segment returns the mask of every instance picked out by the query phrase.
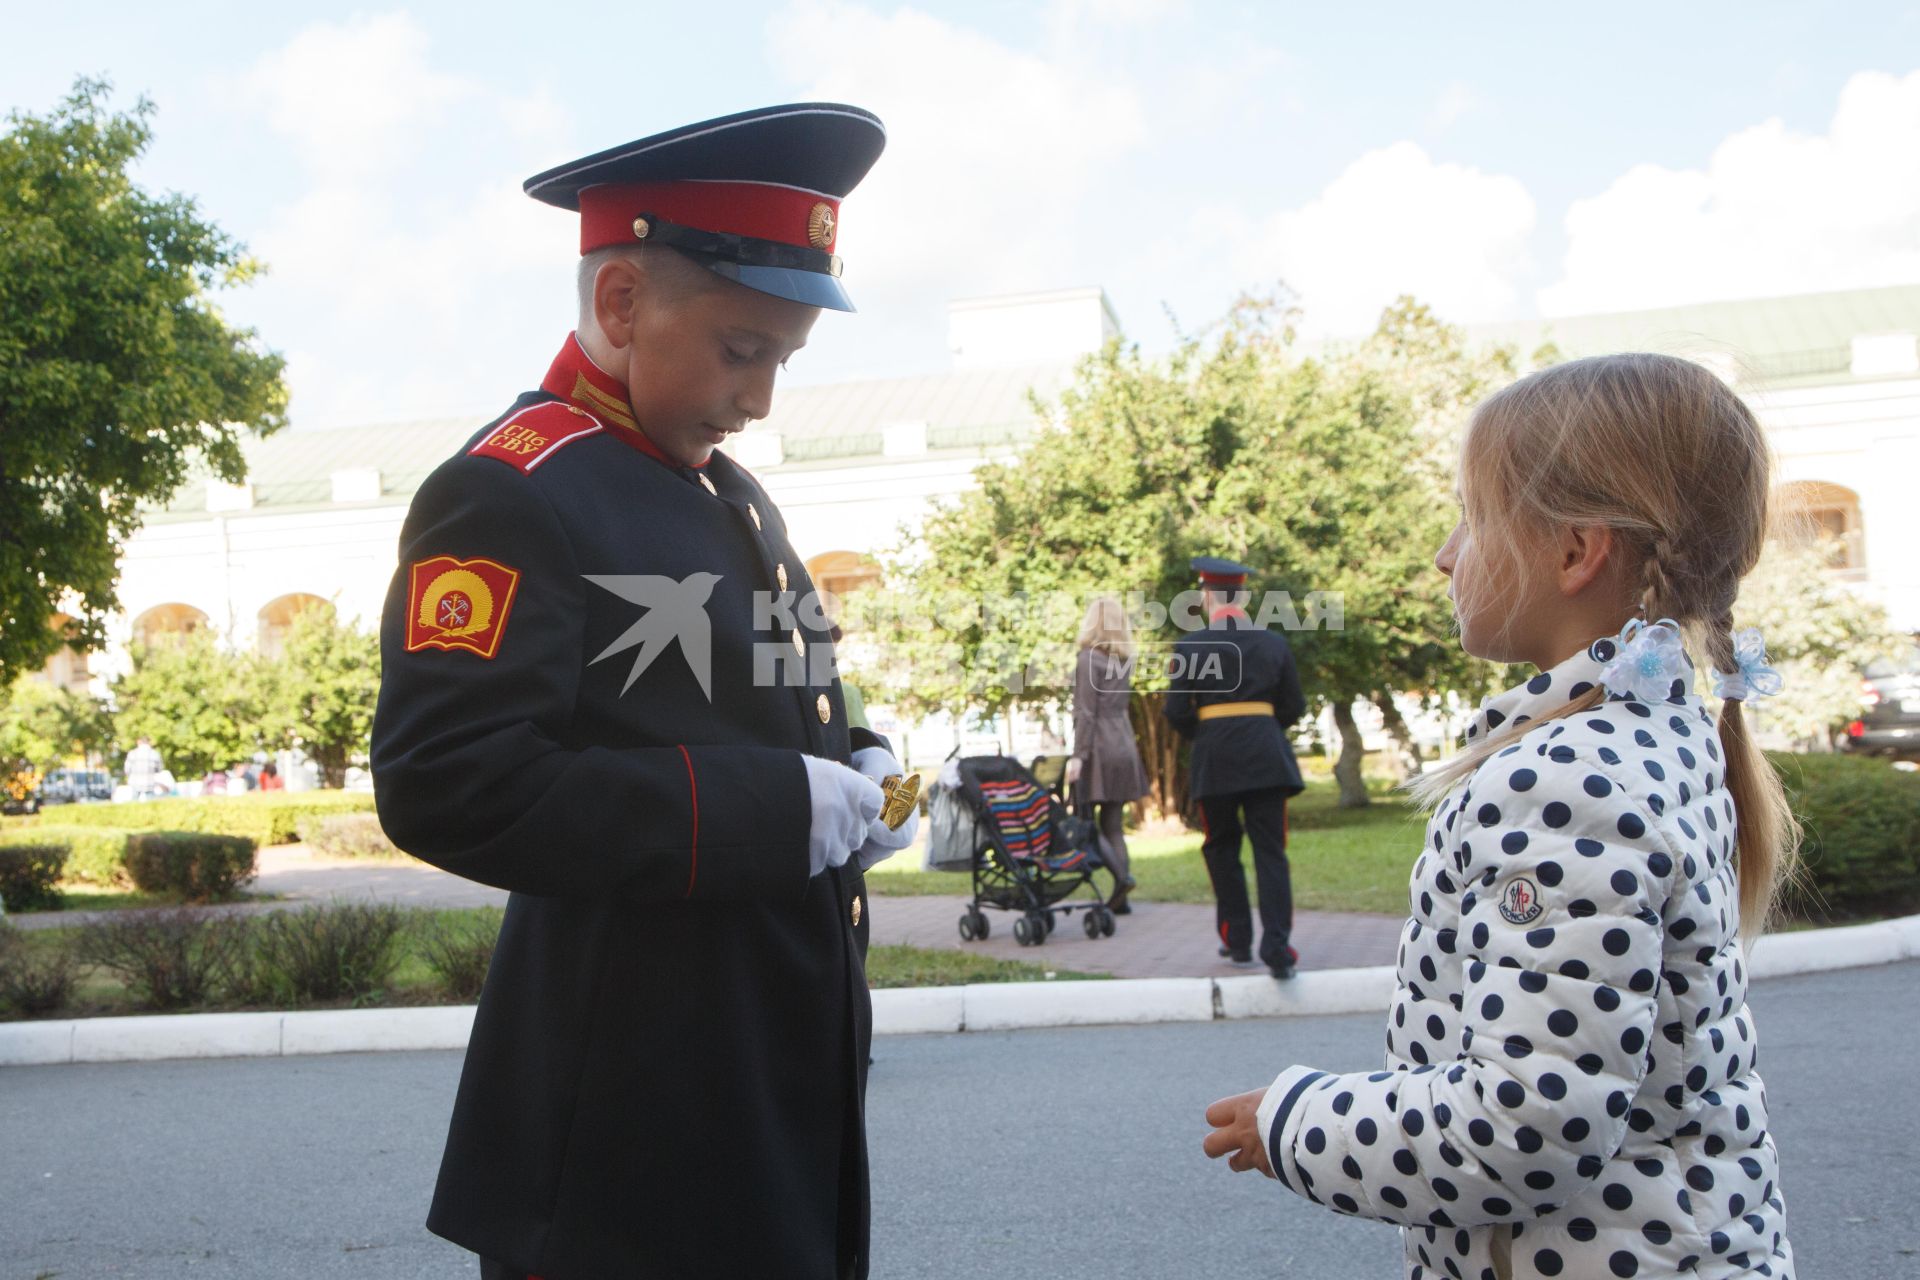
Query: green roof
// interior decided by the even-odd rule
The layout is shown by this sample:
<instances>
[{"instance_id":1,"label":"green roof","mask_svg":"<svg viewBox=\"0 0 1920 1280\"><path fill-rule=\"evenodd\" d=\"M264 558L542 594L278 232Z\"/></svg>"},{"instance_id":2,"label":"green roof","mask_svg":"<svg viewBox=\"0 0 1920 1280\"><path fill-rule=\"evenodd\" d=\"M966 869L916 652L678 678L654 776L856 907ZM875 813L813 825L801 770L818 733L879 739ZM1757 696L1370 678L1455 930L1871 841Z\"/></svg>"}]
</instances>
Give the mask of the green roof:
<instances>
[{"instance_id":1,"label":"green roof","mask_svg":"<svg viewBox=\"0 0 1920 1280\"><path fill-rule=\"evenodd\" d=\"M1468 331L1475 340L1514 343L1525 352L1551 341L1568 357L1626 350L1654 350L1693 356L1724 352L1739 370L1770 386L1851 381L1851 342L1858 335L1920 331L1920 284L1713 303L1663 309L1474 326ZM752 430L779 433L786 466L880 459L886 427L925 423L930 453L976 452L1025 440L1036 424L1028 396L1055 397L1072 381L1072 366L1053 364L959 370L940 374L795 387L781 391L769 418ZM406 501L430 472L480 428L482 420L459 418L340 429L293 429L244 445L256 509L331 506L333 473L351 468L379 471L382 502ZM206 512L204 482L195 481L153 519L188 518Z\"/></svg>"},{"instance_id":2,"label":"green roof","mask_svg":"<svg viewBox=\"0 0 1920 1280\"><path fill-rule=\"evenodd\" d=\"M1072 377L1072 366L1053 364L964 370L942 374L797 387L780 391L770 417L749 430L780 434L786 464L880 458L885 428L906 423L925 423L929 453L978 451L1024 440L1035 426L1029 392L1051 397L1065 388ZM382 502L407 500L432 470L461 447L484 423L477 419L450 419L347 428L291 429L243 444L256 509L331 505L332 474L342 470L373 469L380 473ZM206 485L200 476L151 519L195 517L206 513Z\"/></svg>"},{"instance_id":3,"label":"green roof","mask_svg":"<svg viewBox=\"0 0 1920 1280\"><path fill-rule=\"evenodd\" d=\"M1851 343L1856 336L1899 332L1920 334L1920 285L1899 286L1716 302L1652 310L1557 318L1470 327L1471 336L1482 341L1514 343L1525 353L1544 342L1554 342L1566 356L1581 356L1631 350L1649 350L1692 356L1723 352L1740 372L1770 385L1851 380Z\"/></svg>"}]
</instances>

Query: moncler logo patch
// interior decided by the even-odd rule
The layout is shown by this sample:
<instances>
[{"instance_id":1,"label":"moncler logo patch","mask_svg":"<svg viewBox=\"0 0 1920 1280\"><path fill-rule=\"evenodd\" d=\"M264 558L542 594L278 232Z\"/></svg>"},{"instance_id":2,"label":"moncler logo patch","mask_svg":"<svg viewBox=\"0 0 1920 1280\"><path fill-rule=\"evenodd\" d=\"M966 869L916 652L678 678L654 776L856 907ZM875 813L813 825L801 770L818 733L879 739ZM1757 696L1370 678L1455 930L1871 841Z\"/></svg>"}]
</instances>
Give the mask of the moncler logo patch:
<instances>
[{"instance_id":1,"label":"moncler logo patch","mask_svg":"<svg viewBox=\"0 0 1920 1280\"><path fill-rule=\"evenodd\" d=\"M1542 915L1544 909L1540 903L1537 887L1532 881L1523 876L1509 882L1502 895L1499 906L1500 914L1508 923L1518 926L1530 925Z\"/></svg>"}]
</instances>

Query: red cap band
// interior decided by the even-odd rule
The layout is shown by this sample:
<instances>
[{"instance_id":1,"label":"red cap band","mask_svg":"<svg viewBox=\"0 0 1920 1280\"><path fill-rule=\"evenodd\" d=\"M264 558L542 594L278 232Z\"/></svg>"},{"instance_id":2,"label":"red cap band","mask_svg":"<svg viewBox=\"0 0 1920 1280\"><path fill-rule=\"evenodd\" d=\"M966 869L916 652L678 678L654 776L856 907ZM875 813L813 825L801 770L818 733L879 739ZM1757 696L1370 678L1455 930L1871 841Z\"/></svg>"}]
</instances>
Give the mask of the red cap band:
<instances>
[{"instance_id":1,"label":"red cap band","mask_svg":"<svg viewBox=\"0 0 1920 1280\"><path fill-rule=\"evenodd\" d=\"M597 185L581 189L578 199L581 218L581 254L613 245L643 243L643 238L635 235L634 219L647 213L677 225L833 252L837 240L839 199L787 186L762 183L714 181L677 181L654 183Z\"/></svg>"}]
</instances>

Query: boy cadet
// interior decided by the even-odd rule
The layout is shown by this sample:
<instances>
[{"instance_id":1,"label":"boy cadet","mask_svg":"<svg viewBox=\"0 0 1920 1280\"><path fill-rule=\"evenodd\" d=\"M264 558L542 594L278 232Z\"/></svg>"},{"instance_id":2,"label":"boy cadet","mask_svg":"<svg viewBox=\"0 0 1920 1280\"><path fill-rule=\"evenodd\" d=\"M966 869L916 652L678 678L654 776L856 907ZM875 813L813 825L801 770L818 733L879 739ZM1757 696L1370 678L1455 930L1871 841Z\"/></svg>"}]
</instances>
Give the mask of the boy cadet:
<instances>
[{"instance_id":1,"label":"boy cadet","mask_svg":"<svg viewBox=\"0 0 1920 1280\"><path fill-rule=\"evenodd\" d=\"M1263 961L1275 978L1292 978L1298 953L1289 945L1292 916L1290 877L1286 854L1286 802L1304 787L1286 732L1306 710L1290 646L1283 637L1255 626L1246 612L1248 567L1218 557L1198 557L1191 562L1201 588L1209 626L1176 642L1179 666L1163 710L1168 722L1191 741L1190 789L1201 809L1205 834L1203 855L1215 893L1220 950L1237 967L1254 967ZM1254 960L1252 918L1240 856L1243 831L1251 843L1261 922L1260 957Z\"/></svg>"},{"instance_id":2,"label":"boy cadet","mask_svg":"<svg viewBox=\"0 0 1920 1280\"><path fill-rule=\"evenodd\" d=\"M412 503L382 624L384 675L372 749L380 818L400 848L464 876L512 891L471 1039L428 1226L482 1256L483 1277L600 1280L615 1277L863 1277L868 1273L868 1179L863 1110L871 1011L864 975L863 870L912 838L881 823L881 777L901 770L881 741L849 726L814 588L765 489L714 446L767 411L775 374L825 308L851 311L835 250L839 204L883 150L881 122L855 107L808 103L750 112L657 135L535 176L528 194L581 216L581 318L542 382L429 477Z\"/></svg>"}]
</instances>

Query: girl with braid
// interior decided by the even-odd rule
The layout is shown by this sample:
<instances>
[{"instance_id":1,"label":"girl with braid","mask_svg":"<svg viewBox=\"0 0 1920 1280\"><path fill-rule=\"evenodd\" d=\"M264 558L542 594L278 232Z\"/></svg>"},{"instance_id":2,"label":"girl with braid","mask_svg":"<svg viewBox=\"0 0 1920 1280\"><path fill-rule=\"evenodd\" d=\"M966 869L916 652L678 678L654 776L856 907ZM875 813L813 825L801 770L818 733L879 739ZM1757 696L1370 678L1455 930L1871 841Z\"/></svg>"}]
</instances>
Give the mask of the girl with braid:
<instances>
[{"instance_id":1,"label":"girl with braid","mask_svg":"<svg viewBox=\"0 0 1920 1280\"><path fill-rule=\"evenodd\" d=\"M1341 1074L1292 1065L1269 1087L1213 1103L1204 1150L1239 1172L1256 1168L1317 1205L1402 1226L1408 1278L1474 1280L1544 1277L1791 1277L1794 1267L1748 992L1747 955L1793 862L1797 833L1779 782L1752 740L1742 702L1778 690L1757 631L1733 632L1735 598L1764 545L1771 480L1767 443L1750 409L1711 372L1675 357L1632 353L1577 361L1530 374L1479 406L1465 434L1460 465L1461 520L1437 555L1467 652L1494 662L1531 664L1539 674L1482 704L1464 751L1415 787L1433 811L1412 881L1382 1070ZM1695 690L1694 654L1710 666L1718 712Z\"/></svg>"}]
</instances>

